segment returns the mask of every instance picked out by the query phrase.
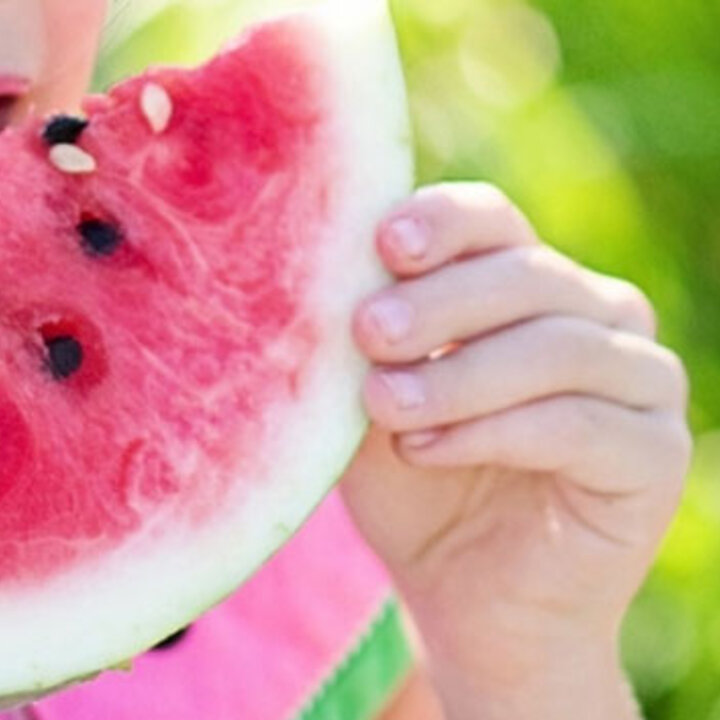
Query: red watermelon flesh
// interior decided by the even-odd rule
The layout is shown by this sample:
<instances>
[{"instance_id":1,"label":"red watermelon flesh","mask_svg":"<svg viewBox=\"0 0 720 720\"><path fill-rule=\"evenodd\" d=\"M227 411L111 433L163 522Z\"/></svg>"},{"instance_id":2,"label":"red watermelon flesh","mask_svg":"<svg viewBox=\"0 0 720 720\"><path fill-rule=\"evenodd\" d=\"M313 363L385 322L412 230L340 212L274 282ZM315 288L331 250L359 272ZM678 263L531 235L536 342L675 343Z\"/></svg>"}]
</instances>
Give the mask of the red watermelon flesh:
<instances>
[{"instance_id":1,"label":"red watermelon flesh","mask_svg":"<svg viewBox=\"0 0 720 720\"><path fill-rule=\"evenodd\" d=\"M116 664L157 642L233 590L295 531L342 471L364 430L357 390L364 368L349 339L349 317L357 301L384 280L372 248L373 227L385 211L409 189L411 177L401 76L384 4L373 2L351 15L321 9L257 26L225 53L197 70L155 69L85 103L87 124L70 143L49 139L52 119L36 119L0 135L0 514L0 698L45 690Z\"/></svg>"}]
</instances>

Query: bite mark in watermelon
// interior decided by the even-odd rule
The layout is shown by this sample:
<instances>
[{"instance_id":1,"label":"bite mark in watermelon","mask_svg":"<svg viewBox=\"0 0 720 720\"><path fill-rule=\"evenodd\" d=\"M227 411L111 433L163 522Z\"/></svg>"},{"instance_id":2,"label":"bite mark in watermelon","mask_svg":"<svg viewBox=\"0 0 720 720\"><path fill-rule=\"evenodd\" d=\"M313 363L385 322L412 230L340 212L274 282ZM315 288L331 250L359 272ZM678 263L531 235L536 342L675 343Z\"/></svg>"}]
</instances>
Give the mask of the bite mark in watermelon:
<instances>
[{"instance_id":1,"label":"bite mark in watermelon","mask_svg":"<svg viewBox=\"0 0 720 720\"><path fill-rule=\"evenodd\" d=\"M358 389L365 367L352 345L349 319L357 301L385 281L371 242L377 220L410 189L412 177L403 84L385 3L369 1L356 11L320 9L259 25L220 56L198 70L154 69L86 102L87 123L71 142L48 142L48 120L35 119L0 135L0 485L0 698L42 692L117 665L167 637L234 590L295 531L341 473L365 430ZM75 175L50 161L52 148L75 147L94 161L95 169Z\"/></svg>"}]
</instances>

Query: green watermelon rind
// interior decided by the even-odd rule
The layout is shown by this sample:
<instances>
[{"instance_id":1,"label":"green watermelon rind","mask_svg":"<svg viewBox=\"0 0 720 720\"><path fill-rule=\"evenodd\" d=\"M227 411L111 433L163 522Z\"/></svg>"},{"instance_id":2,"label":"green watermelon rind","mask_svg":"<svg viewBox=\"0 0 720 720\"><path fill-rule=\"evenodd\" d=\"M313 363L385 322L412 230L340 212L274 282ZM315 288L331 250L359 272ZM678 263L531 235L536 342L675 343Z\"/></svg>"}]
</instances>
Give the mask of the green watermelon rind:
<instances>
[{"instance_id":1,"label":"green watermelon rind","mask_svg":"<svg viewBox=\"0 0 720 720\"><path fill-rule=\"evenodd\" d=\"M307 391L312 400L300 404L294 428L300 433L295 446L307 450L303 458L277 457L278 466L295 469L310 456L306 487L298 469L295 482L272 484L253 508L248 501L241 510L245 522L271 510L279 512L272 522L238 524L239 512L219 516L208 533L176 538L177 547L168 541L148 560L148 547L141 544L118 553L112 563L49 583L40 591L44 597L0 597L0 634L8 651L0 650L0 705L26 701L93 677L103 670L125 666L128 660L180 629L233 593L237 587L262 566L297 530L343 474L366 431L367 421L361 406L359 388L367 367L351 343L349 319L357 302L387 280L374 251L374 228L384 213L412 189L413 171L406 97L395 38L385 0L367 0L354 10L335 4L294 15L297 21L321 29L327 40L327 68L337 68L337 131L346 140L348 173L344 197L351 201L341 223L329 230L349 240L328 248L326 294L309 299L338 326L348 326L328 352L325 364L316 367ZM140 589L155 585L166 602L143 605ZM168 579L179 583L175 592ZM125 598L112 588L124 589Z\"/></svg>"}]
</instances>

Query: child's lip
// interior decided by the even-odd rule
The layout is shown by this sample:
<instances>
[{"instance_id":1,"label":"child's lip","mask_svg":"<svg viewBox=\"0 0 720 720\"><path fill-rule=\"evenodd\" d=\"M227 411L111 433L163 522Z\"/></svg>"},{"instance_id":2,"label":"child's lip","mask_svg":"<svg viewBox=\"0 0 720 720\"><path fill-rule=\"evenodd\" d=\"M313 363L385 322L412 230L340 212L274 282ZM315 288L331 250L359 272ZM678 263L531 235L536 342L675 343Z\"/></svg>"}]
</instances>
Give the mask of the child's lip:
<instances>
[{"instance_id":1,"label":"child's lip","mask_svg":"<svg viewBox=\"0 0 720 720\"><path fill-rule=\"evenodd\" d=\"M11 113L17 101L28 93L30 88L30 81L25 77L17 75L4 73L0 73L0 131L4 129L9 123Z\"/></svg>"},{"instance_id":2,"label":"child's lip","mask_svg":"<svg viewBox=\"0 0 720 720\"><path fill-rule=\"evenodd\" d=\"M19 97L25 95L29 90L30 82L28 78L19 75L4 73L0 72L0 96L5 97Z\"/></svg>"}]
</instances>

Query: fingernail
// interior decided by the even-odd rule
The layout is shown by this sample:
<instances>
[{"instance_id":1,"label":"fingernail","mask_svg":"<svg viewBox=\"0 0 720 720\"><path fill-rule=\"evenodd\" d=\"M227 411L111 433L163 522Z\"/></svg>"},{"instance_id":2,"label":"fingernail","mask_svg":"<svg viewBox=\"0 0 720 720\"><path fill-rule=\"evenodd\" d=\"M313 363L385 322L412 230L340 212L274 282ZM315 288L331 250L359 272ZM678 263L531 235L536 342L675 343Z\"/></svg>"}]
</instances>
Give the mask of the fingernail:
<instances>
[{"instance_id":1,"label":"fingernail","mask_svg":"<svg viewBox=\"0 0 720 720\"><path fill-rule=\"evenodd\" d=\"M408 410L417 408L425 404L427 398L422 384L418 377L409 373L384 373L381 376L383 382L393 395L396 402L401 409Z\"/></svg>"},{"instance_id":2,"label":"fingernail","mask_svg":"<svg viewBox=\"0 0 720 720\"><path fill-rule=\"evenodd\" d=\"M410 448L417 449L428 447L439 439L442 433L436 430L405 434L402 438L403 444Z\"/></svg>"},{"instance_id":3,"label":"fingernail","mask_svg":"<svg viewBox=\"0 0 720 720\"><path fill-rule=\"evenodd\" d=\"M413 307L405 301L395 298L386 298L377 301L370 305L368 312L374 324L388 342L398 342L409 335L413 320Z\"/></svg>"},{"instance_id":4,"label":"fingernail","mask_svg":"<svg viewBox=\"0 0 720 720\"><path fill-rule=\"evenodd\" d=\"M415 260L420 260L426 255L429 247L429 241L426 230L416 221L409 218L401 218L392 222L389 229L390 233L389 241L395 251L399 254Z\"/></svg>"}]
</instances>

